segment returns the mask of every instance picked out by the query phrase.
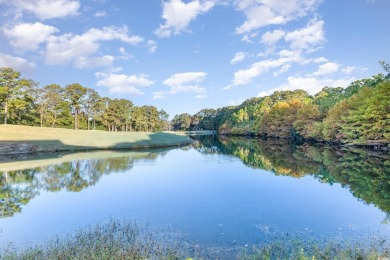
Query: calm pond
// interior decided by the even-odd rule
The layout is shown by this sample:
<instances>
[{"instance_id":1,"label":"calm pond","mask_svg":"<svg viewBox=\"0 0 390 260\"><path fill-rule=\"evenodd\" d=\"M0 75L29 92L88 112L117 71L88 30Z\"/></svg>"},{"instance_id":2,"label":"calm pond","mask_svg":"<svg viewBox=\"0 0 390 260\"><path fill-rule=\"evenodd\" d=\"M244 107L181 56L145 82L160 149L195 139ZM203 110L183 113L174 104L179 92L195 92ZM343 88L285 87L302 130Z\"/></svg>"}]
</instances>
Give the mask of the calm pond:
<instances>
[{"instance_id":1,"label":"calm pond","mask_svg":"<svg viewBox=\"0 0 390 260\"><path fill-rule=\"evenodd\" d=\"M0 164L0 231L0 246L11 242L15 245L41 242L53 236L114 218L136 220L166 230L183 234L194 243L209 247L243 247L261 243L287 233L301 236L331 239L353 239L377 233L389 237L390 229L388 222L390 210L390 155L363 150L304 145L295 147L279 141L261 141L257 139L233 138L213 136L196 137L195 144L183 148L138 151L96 152L60 155L56 154L46 154L32 160L26 159L16 162L11 158L3 158Z\"/></svg>"}]
</instances>

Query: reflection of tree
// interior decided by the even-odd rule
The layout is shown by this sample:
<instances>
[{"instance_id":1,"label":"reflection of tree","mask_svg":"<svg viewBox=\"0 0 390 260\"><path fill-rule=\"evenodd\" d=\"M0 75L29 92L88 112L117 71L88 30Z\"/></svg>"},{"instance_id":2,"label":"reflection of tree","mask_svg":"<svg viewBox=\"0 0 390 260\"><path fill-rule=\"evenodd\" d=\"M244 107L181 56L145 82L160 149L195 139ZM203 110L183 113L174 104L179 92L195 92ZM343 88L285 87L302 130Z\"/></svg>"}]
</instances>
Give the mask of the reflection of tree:
<instances>
[{"instance_id":1,"label":"reflection of tree","mask_svg":"<svg viewBox=\"0 0 390 260\"><path fill-rule=\"evenodd\" d=\"M25 181L29 182L32 180L30 174L24 174L21 172L14 172L10 174L3 174L3 176L0 176L0 217L7 217L12 216L16 213L21 211L21 206L27 204L30 200L32 198L38 194L38 192L30 187L25 185L28 184L23 182ZM27 179L23 179L24 176Z\"/></svg>"},{"instance_id":2,"label":"reflection of tree","mask_svg":"<svg viewBox=\"0 0 390 260\"><path fill-rule=\"evenodd\" d=\"M339 183L344 187L348 188L353 195L358 198L369 204L374 204L389 215L390 213L390 156L385 154L373 154L372 152L360 149L336 149L323 148L319 150L322 155L322 163L329 173L335 182Z\"/></svg>"},{"instance_id":3,"label":"reflection of tree","mask_svg":"<svg viewBox=\"0 0 390 260\"><path fill-rule=\"evenodd\" d=\"M8 172L0 172L0 217L10 217L17 213L21 212L21 207L29 202L33 198L38 195L40 190L55 192L65 189L69 191L78 192L97 183L103 175L127 170L131 169L136 161L143 160L155 160L159 155L163 155L165 152L152 152L135 153L128 156L113 157L109 158L87 159L82 159L39 167L34 169Z\"/></svg>"},{"instance_id":4,"label":"reflection of tree","mask_svg":"<svg viewBox=\"0 0 390 260\"><path fill-rule=\"evenodd\" d=\"M273 172L277 175L283 175L295 177L301 177L307 175L311 175L320 181L331 185L334 183L340 183L343 187L348 188L353 195L366 203L375 205L388 214L390 214L390 157L388 154L378 153L361 149L345 148L334 148L327 146L311 146L307 145L295 147L281 140L275 140L263 141L256 139L248 139L236 137L231 138L215 136L211 138L207 137L198 137L194 147L203 154L221 154L232 155L241 159L246 166L262 169Z\"/></svg>"}]
</instances>

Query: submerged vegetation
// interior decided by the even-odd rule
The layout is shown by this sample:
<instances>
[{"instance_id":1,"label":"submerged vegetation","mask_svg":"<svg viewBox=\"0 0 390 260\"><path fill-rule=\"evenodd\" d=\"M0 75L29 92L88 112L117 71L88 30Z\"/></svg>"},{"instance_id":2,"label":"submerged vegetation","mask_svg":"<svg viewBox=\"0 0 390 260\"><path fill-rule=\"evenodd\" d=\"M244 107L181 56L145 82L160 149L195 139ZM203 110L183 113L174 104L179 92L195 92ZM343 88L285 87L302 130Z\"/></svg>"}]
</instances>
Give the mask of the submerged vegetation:
<instances>
[{"instance_id":1,"label":"submerged vegetation","mask_svg":"<svg viewBox=\"0 0 390 260\"><path fill-rule=\"evenodd\" d=\"M25 260L80 259L154 259L174 260L179 259L245 259L252 260L283 259L305 260L320 259L326 260L335 259L345 260L350 259L382 259L390 257L390 249L386 240L379 238L368 239L364 242L352 241L345 243L334 241L328 241L310 240L287 234L268 242L250 247L239 247L232 251L227 248L206 248L190 242L182 235L176 234L172 231L165 231L153 229L145 225L141 225L131 221L117 220L111 220L81 229L67 235L54 237L41 244L27 246L21 249L16 248L11 245L0 248L0 259L8 260L21 259Z\"/></svg>"},{"instance_id":2,"label":"submerged vegetation","mask_svg":"<svg viewBox=\"0 0 390 260\"><path fill-rule=\"evenodd\" d=\"M169 242L157 237L150 229L144 226L139 226L136 222L126 221L112 220L105 223L101 223L75 232L66 236L60 236L50 240L43 244L32 246L19 250L10 246L2 249L0 259L8 260L19 259L43 259L47 260L62 259L179 259L179 248L174 241Z\"/></svg>"}]
</instances>

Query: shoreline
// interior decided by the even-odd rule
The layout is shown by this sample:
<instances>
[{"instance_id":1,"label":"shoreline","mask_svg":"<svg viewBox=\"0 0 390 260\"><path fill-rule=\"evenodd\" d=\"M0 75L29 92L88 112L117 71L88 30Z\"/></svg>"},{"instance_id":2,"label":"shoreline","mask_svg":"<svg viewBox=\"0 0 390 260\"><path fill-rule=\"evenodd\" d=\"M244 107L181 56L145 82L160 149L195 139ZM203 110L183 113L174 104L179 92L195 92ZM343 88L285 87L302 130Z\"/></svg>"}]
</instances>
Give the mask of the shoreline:
<instances>
[{"instance_id":1,"label":"shoreline","mask_svg":"<svg viewBox=\"0 0 390 260\"><path fill-rule=\"evenodd\" d=\"M185 135L165 132L110 132L95 130L74 130L58 128L53 128L12 125L0 125L0 155L6 155L27 154L47 152L74 152L87 151L110 150L139 150L146 149L184 146L192 143L193 139Z\"/></svg>"},{"instance_id":2,"label":"shoreline","mask_svg":"<svg viewBox=\"0 0 390 260\"><path fill-rule=\"evenodd\" d=\"M361 148L369 150L378 151L390 151L390 143L386 142L379 142L357 143L345 143L332 141L316 140L311 139L297 142L292 138L286 138L271 136L273 137L268 137L266 138L259 135L252 135L236 134L218 133L219 136L236 137L249 138L253 138L263 140L284 140L293 144L301 145L302 144L323 144L328 145L332 147L344 147Z\"/></svg>"}]
</instances>

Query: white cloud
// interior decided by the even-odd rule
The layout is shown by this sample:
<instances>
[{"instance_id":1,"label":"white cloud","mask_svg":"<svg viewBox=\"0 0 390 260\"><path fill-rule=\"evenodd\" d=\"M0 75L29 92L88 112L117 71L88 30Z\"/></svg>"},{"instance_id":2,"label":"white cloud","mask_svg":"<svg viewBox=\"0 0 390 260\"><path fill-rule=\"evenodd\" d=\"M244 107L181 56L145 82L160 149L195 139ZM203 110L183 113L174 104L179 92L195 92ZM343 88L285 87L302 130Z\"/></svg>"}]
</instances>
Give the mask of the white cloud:
<instances>
[{"instance_id":1,"label":"white cloud","mask_svg":"<svg viewBox=\"0 0 390 260\"><path fill-rule=\"evenodd\" d=\"M235 64L240 62L244 60L247 56L247 53L243 52L237 52L234 56L232 60L230 62L231 64Z\"/></svg>"},{"instance_id":2,"label":"white cloud","mask_svg":"<svg viewBox=\"0 0 390 260\"><path fill-rule=\"evenodd\" d=\"M177 73L173 75L164 81L163 83L171 88L169 93L174 94L178 93L179 92L194 92L199 94L201 93L205 93L206 91L207 90L203 87L199 86L199 83L204 82L202 81L206 78L207 74L203 72L187 72L185 73Z\"/></svg>"},{"instance_id":3,"label":"white cloud","mask_svg":"<svg viewBox=\"0 0 390 260\"><path fill-rule=\"evenodd\" d=\"M109 55L103 55L105 56L97 57L84 57L82 56L77 58L73 61L73 65L78 68L85 68L104 67L108 67L112 66L113 62L115 59L113 56Z\"/></svg>"},{"instance_id":4,"label":"white cloud","mask_svg":"<svg viewBox=\"0 0 390 260\"><path fill-rule=\"evenodd\" d=\"M17 57L6 54L0 53L0 67L8 67L12 68L17 71L22 72L27 72L31 71L36 68L36 65L33 63L29 62L25 59L20 57Z\"/></svg>"},{"instance_id":5,"label":"white cloud","mask_svg":"<svg viewBox=\"0 0 390 260\"><path fill-rule=\"evenodd\" d=\"M321 63L328 62L328 59L324 57L318 57L320 58L315 58L314 61L316 63Z\"/></svg>"},{"instance_id":6,"label":"white cloud","mask_svg":"<svg viewBox=\"0 0 390 260\"><path fill-rule=\"evenodd\" d=\"M104 11L100 11L96 12L94 16L100 18L108 16L106 15L108 14Z\"/></svg>"},{"instance_id":7,"label":"white cloud","mask_svg":"<svg viewBox=\"0 0 390 260\"><path fill-rule=\"evenodd\" d=\"M309 53L321 47L325 40L325 34L323 29L324 21L320 20L321 21L313 20L312 19L306 27L290 32L286 34L285 39L287 42L291 42L289 47L292 49L308 49Z\"/></svg>"},{"instance_id":8,"label":"white cloud","mask_svg":"<svg viewBox=\"0 0 390 260\"><path fill-rule=\"evenodd\" d=\"M255 78L264 73L277 68L282 67L280 72L287 71L290 67L286 65L295 62L301 62L302 58L300 57L300 53L298 52L284 50L279 53L280 58L273 60L269 59L260 61L252 64L249 68L240 70L234 73L234 77L231 84L222 89L228 89L234 86L245 85L251 82Z\"/></svg>"},{"instance_id":9,"label":"white cloud","mask_svg":"<svg viewBox=\"0 0 390 260\"><path fill-rule=\"evenodd\" d=\"M263 91L258 94L259 97L267 96L270 95L276 91L281 91L301 89L306 91L310 94L313 95L319 92L322 88L326 86L333 87L341 87L345 88L355 79L351 78L337 79L336 80L328 78L326 79L318 79L314 77L297 77L291 76L287 78L288 83L284 84L279 87L271 89L267 91Z\"/></svg>"},{"instance_id":10,"label":"white cloud","mask_svg":"<svg viewBox=\"0 0 390 260\"><path fill-rule=\"evenodd\" d=\"M282 30L275 30L271 32L266 32L262 37L261 42L267 44L267 45L271 45L275 43L281 39L286 35L286 32Z\"/></svg>"},{"instance_id":11,"label":"white cloud","mask_svg":"<svg viewBox=\"0 0 390 260\"><path fill-rule=\"evenodd\" d=\"M18 10L31 12L40 19L42 20L56 18L62 18L68 16L77 15L80 7L79 1L71 0L13 0L9 2Z\"/></svg>"},{"instance_id":12,"label":"white cloud","mask_svg":"<svg viewBox=\"0 0 390 260\"><path fill-rule=\"evenodd\" d=\"M208 96L204 94L199 94L195 96L195 98L200 99L206 99Z\"/></svg>"},{"instance_id":13,"label":"white cloud","mask_svg":"<svg viewBox=\"0 0 390 260\"><path fill-rule=\"evenodd\" d=\"M46 48L46 63L50 65L58 64L57 65L69 64L78 65L80 59L87 59L98 52L100 48L100 42L107 41L117 40L134 45L135 45L143 41L142 37L129 35L127 27L104 27L101 29L97 29L93 28L81 35L65 34L57 37L53 36L50 37ZM95 65L100 65L105 63L99 63Z\"/></svg>"},{"instance_id":14,"label":"white cloud","mask_svg":"<svg viewBox=\"0 0 390 260\"><path fill-rule=\"evenodd\" d=\"M157 92L153 92L153 96L152 99L162 99L166 98L165 93L163 91L159 91Z\"/></svg>"},{"instance_id":15,"label":"white cloud","mask_svg":"<svg viewBox=\"0 0 390 260\"><path fill-rule=\"evenodd\" d=\"M173 34L175 35L179 34L184 31L187 31L188 24L193 20L195 20L198 15L208 12L215 4L213 1L198 0L194 0L190 2L186 3L179 0L172 0L163 3L163 14L162 16L165 21L165 23L159 26L159 28L155 30L155 34L159 37L169 37Z\"/></svg>"},{"instance_id":16,"label":"white cloud","mask_svg":"<svg viewBox=\"0 0 390 260\"><path fill-rule=\"evenodd\" d=\"M109 93L114 94L123 94L127 93L131 94L138 95L144 94L139 88L145 87L154 84L154 82L148 79L148 76L143 74L139 75L113 74L115 73L95 73L95 75L98 80L97 85L100 86L106 87L109 89Z\"/></svg>"},{"instance_id":17,"label":"white cloud","mask_svg":"<svg viewBox=\"0 0 390 260\"><path fill-rule=\"evenodd\" d=\"M349 74L352 73L355 69L356 71L356 67L354 66L349 66L342 68L341 72L345 74Z\"/></svg>"},{"instance_id":18,"label":"white cloud","mask_svg":"<svg viewBox=\"0 0 390 260\"><path fill-rule=\"evenodd\" d=\"M21 50L28 51L34 51L38 49L40 44L48 41L49 37L53 34L59 31L57 28L37 22L32 24L28 23L18 24L12 28L8 28L4 29L4 33L7 38L11 39L10 43L14 47Z\"/></svg>"},{"instance_id":19,"label":"white cloud","mask_svg":"<svg viewBox=\"0 0 390 260\"><path fill-rule=\"evenodd\" d=\"M328 62L324 64L322 64L320 65L317 71L312 74L316 76L326 75L334 73L338 71L340 66L339 65L339 64L332 62Z\"/></svg>"},{"instance_id":20,"label":"white cloud","mask_svg":"<svg viewBox=\"0 0 390 260\"><path fill-rule=\"evenodd\" d=\"M155 52L157 49L157 44L156 42L152 40L148 40L147 44L146 45L147 48L149 48L148 51L149 49L149 53L155 53Z\"/></svg>"},{"instance_id":21,"label":"white cloud","mask_svg":"<svg viewBox=\"0 0 390 260\"><path fill-rule=\"evenodd\" d=\"M119 50L119 51L121 54L122 55L118 58L124 60L128 60L132 58L134 58L134 56L133 55L128 53L124 47L120 47Z\"/></svg>"},{"instance_id":22,"label":"white cloud","mask_svg":"<svg viewBox=\"0 0 390 260\"><path fill-rule=\"evenodd\" d=\"M322 0L291 0L287 1L283 0L235 0L235 4L237 9L244 12L246 16L246 21L240 26L236 28L236 33L240 34L247 33L265 26L269 25L284 24L288 22L305 16L316 9L318 5Z\"/></svg>"},{"instance_id":23,"label":"white cloud","mask_svg":"<svg viewBox=\"0 0 390 260\"><path fill-rule=\"evenodd\" d=\"M274 71L274 76L279 76L279 75L284 73L288 71L291 67L291 65L289 64L285 64L287 65L282 66L280 70L275 72Z\"/></svg>"}]
</instances>

